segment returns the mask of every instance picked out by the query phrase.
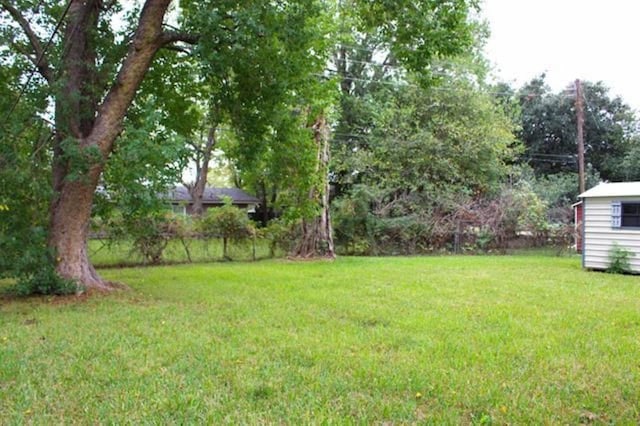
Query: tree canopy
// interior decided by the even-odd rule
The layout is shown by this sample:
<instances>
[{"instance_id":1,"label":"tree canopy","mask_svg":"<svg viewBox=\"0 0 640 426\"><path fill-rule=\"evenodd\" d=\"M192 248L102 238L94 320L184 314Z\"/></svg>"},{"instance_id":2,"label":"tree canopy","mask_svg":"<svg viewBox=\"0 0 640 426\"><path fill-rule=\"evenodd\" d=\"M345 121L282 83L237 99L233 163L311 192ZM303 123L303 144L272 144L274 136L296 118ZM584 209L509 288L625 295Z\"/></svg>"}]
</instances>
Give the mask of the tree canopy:
<instances>
[{"instance_id":1,"label":"tree canopy","mask_svg":"<svg viewBox=\"0 0 640 426\"><path fill-rule=\"evenodd\" d=\"M525 146L524 157L539 175L545 175L577 171L577 163L575 89L571 86L559 93L551 92L543 75L532 80L520 89L518 95L522 113L520 137ZM585 142L585 161L604 179L613 181L626 179L636 173L623 166L625 157L637 146L638 122L632 109L620 98L611 96L607 87L601 81L596 83L585 81L583 85L585 112L584 138Z\"/></svg>"},{"instance_id":2,"label":"tree canopy","mask_svg":"<svg viewBox=\"0 0 640 426\"><path fill-rule=\"evenodd\" d=\"M308 124L322 114L331 113L332 97L326 90L325 67L338 35L334 17L339 13L352 15L349 31L376 35L382 48L412 71L428 70L431 59L464 52L474 41L474 25L469 16L478 5L473 1L458 0L444 4L432 0L383 2L360 0L333 2L314 0L269 2L183 1L169 13L171 0L146 0L139 8L95 0L1 1L0 8L1 70L12 83L1 87L18 105L10 107L2 129L3 163L12 156L25 166L39 164L29 154L36 140L43 140L35 151L51 172L47 175L24 166L21 170L25 181L38 174L39 189L33 193L34 205L48 205L49 218L37 217L24 226L41 229L43 237L34 244L45 252L59 276L93 288L109 288L92 267L87 254L87 239L96 190L101 184L110 189L134 184L148 189L150 182L172 177L184 157L181 145L205 124L217 123L219 111L235 130L239 142L236 151L238 164L248 169L267 156L280 162L287 157L281 147L296 146L301 182L322 181L309 172L314 154L302 154L316 149ZM12 241L12 229L3 229L3 244ZM37 127L54 136L49 138L35 134ZM17 142L18 146L10 156L7 146ZM41 119L45 124L25 125ZM23 126L6 126L9 121Z\"/></svg>"}]
</instances>

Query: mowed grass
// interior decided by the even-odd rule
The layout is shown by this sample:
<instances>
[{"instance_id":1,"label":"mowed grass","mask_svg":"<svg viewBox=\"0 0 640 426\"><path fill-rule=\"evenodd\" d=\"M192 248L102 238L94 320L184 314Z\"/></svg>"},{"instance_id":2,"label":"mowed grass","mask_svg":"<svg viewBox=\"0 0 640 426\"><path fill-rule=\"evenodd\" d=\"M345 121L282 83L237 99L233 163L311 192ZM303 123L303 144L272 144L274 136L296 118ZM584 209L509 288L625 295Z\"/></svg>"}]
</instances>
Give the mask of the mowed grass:
<instances>
[{"instance_id":1,"label":"mowed grass","mask_svg":"<svg viewBox=\"0 0 640 426\"><path fill-rule=\"evenodd\" d=\"M303 262L273 261L111 270L102 271L109 279L127 283L131 290L74 302L51 300L3 301L0 309L0 423L60 424L65 423L353 424L468 423L606 423L637 424L640 420L640 277L581 271L579 259L536 256L452 257L415 258L342 258L334 262Z\"/></svg>"}]
</instances>

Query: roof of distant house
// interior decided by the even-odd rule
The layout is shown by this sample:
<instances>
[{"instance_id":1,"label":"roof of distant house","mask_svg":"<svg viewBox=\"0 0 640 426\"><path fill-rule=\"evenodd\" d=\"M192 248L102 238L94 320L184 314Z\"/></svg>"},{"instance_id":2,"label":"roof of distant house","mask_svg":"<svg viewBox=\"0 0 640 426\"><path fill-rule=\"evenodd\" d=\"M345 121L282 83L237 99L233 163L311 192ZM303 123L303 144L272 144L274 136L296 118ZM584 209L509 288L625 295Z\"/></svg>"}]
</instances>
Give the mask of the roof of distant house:
<instances>
[{"instance_id":1,"label":"roof of distant house","mask_svg":"<svg viewBox=\"0 0 640 426\"><path fill-rule=\"evenodd\" d=\"M230 197L233 204L259 204L259 199L238 188L220 188L206 187L203 194L203 204L224 204L223 197ZM184 186L180 185L171 190L170 191L167 198L173 202L192 202L188 189Z\"/></svg>"},{"instance_id":2,"label":"roof of distant house","mask_svg":"<svg viewBox=\"0 0 640 426\"><path fill-rule=\"evenodd\" d=\"M594 187L579 195L579 198L602 197L612 197L635 196L640 196L640 182L636 181L630 182L621 182L601 183Z\"/></svg>"}]
</instances>

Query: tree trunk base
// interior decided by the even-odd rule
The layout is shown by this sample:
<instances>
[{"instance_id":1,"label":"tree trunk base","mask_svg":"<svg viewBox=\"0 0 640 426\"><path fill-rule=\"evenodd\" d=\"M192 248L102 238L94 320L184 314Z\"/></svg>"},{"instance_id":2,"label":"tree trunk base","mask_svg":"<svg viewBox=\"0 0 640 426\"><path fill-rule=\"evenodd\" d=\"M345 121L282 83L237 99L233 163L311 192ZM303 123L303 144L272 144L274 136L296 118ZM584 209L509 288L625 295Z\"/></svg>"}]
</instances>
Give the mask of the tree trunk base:
<instances>
[{"instance_id":1,"label":"tree trunk base","mask_svg":"<svg viewBox=\"0 0 640 426\"><path fill-rule=\"evenodd\" d=\"M56 271L59 276L65 279L75 282L77 286L77 294L94 291L103 292L108 292L120 289L127 289L128 287L122 284L117 283L104 280L97 272L89 260L87 254L86 243L82 243L79 252L73 253L76 256L63 256L58 258L58 263L56 267Z\"/></svg>"},{"instance_id":2,"label":"tree trunk base","mask_svg":"<svg viewBox=\"0 0 640 426\"><path fill-rule=\"evenodd\" d=\"M80 287L76 293L76 296L80 296L84 295L89 296L95 294L104 294L109 293L114 291L127 290L131 288L126 285L121 283L108 281L102 281L99 287L94 286L88 287L84 286Z\"/></svg>"},{"instance_id":3,"label":"tree trunk base","mask_svg":"<svg viewBox=\"0 0 640 426\"><path fill-rule=\"evenodd\" d=\"M334 259L336 258L328 210L328 206L323 211L321 217L314 218L310 223L304 220L301 225L301 237L295 248L289 253L289 257L293 259Z\"/></svg>"}]
</instances>

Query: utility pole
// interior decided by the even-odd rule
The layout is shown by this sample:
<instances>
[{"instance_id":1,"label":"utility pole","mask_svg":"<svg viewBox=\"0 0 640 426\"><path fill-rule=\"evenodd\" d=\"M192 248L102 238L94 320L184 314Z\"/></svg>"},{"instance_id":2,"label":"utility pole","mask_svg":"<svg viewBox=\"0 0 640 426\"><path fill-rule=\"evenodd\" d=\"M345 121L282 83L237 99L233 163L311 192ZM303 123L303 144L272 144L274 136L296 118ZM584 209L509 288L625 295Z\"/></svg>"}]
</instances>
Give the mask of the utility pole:
<instances>
[{"instance_id":1,"label":"utility pole","mask_svg":"<svg viewBox=\"0 0 640 426\"><path fill-rule=\"evenodd\" d=\"M581 193L585 192L585 183L584 148L584 110L582 86L580 79L576 79L575 84L575 95L576 93L575 103L577 123L577 135L578 157L579 179L579 192Z\"/></svg>"}]
</instances>

